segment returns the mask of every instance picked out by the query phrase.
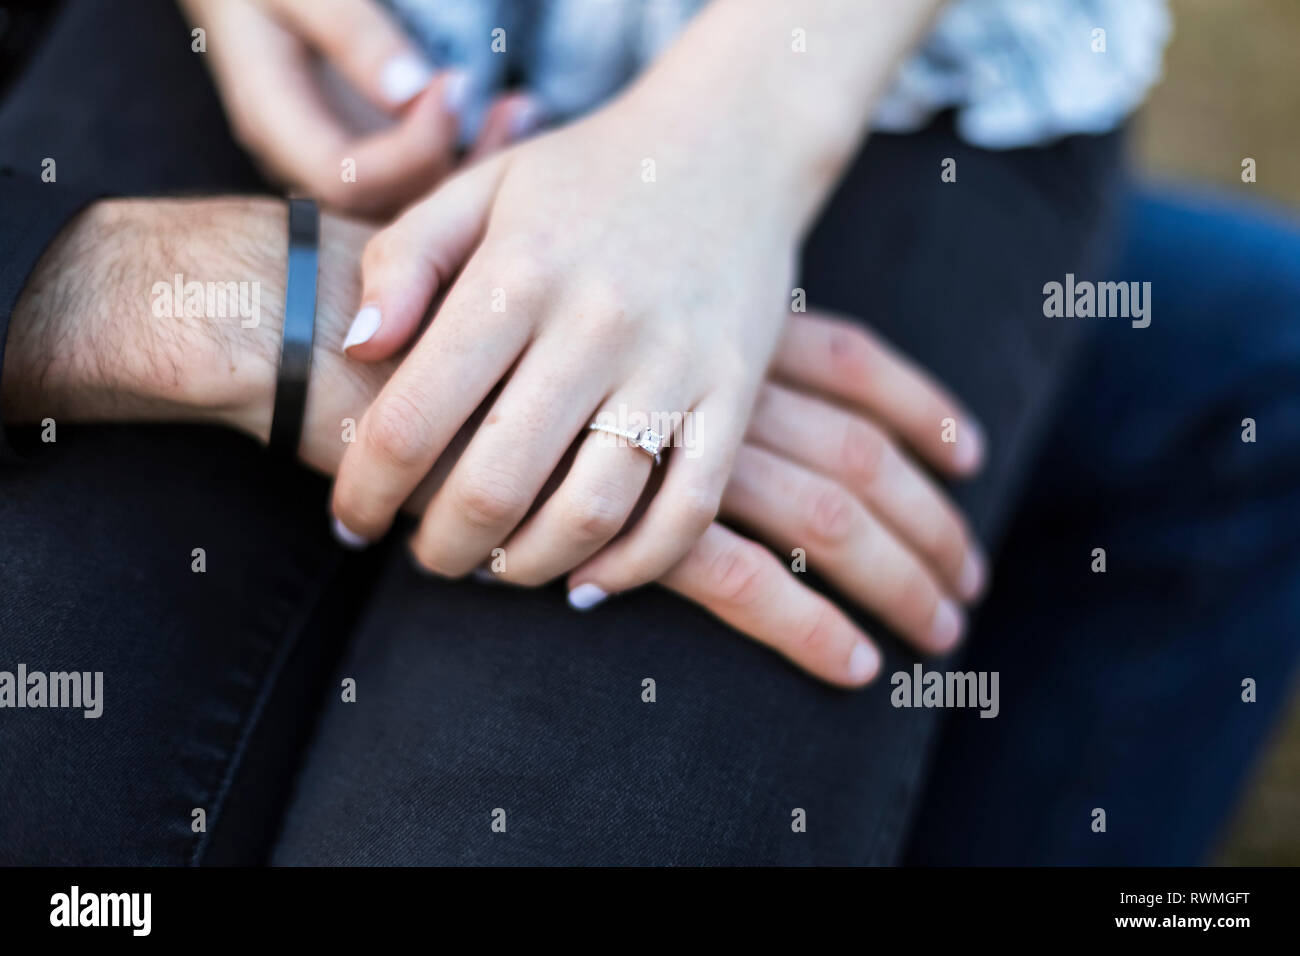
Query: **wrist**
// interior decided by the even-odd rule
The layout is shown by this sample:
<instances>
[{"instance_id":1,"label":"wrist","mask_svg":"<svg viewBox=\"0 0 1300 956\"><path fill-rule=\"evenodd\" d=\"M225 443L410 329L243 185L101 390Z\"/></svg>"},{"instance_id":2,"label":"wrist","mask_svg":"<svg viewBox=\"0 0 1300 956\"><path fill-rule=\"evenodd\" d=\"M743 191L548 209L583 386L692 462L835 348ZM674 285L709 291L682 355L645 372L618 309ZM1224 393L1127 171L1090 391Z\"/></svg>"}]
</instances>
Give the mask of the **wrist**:
<instances>
[{"instance_id":1,"label":"wrist","mask_svg":"<svg viewBox=\"0 0 1300 956\"><path fill-rule=\"evenodd\" d=\"M31 424L51 416L58 421L191 422L231 426L265 443L269 437L281 345L287 253L287 211L284 201L259 197L194 200L120 200L95 203L69 222L44 254L25 287L11 319L2 377L6 422ZM334 470L351 430L394 367L394 362L365 365L347 360L340 347L360 296L360 254L374 228L325 214L321 218L316 323L300 457L315 469Z\"/></svg>"},{"instance_id":2,"label":"wrist","mask_svg":"<svg viewBox=\"0 0 1300 956\"><path fill-rule=\"evenodd\" d=\"M743 200L755 210L771 209L803 236L862 143L876 105L894 75L898 62L923 34L942 0L823 0L806 8L780 0L714 0L693 19L681 37L624 96L641 118L640 141L648 127L664 141L686 143L699 166L717 168L722 182L747 188Z\"/></svg>"},{"instance_id":3,"label":"wrist","mask_svg":"<svg viewBox=\"0 0 1300 956\"><path fill-rule=\"evenodd\" d=\"M240 425L274 368L273 343L281 321L284 246L274 241L279 204L269 200L231 199L194 201L122 200L95 203L70 222L46 251L29 280L11 318L4 373L6 418L14 422L33 422L46 416L77 421L119 420L204 421Z\"/></svg>"}]
</instances>

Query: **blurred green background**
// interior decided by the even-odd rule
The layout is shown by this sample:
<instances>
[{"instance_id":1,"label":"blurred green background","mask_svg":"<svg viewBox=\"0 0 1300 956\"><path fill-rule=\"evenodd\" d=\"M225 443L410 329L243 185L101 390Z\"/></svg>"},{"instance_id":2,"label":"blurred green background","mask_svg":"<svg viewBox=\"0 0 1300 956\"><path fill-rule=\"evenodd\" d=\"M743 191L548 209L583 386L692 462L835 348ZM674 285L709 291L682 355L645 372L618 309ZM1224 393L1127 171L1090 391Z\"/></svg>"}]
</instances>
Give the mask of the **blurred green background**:
<instances>
[{"instance_id":1,"label":"blurred green background","mask_svg":"<svg viewBox=\"0 0 1300 956\"><path fill-rule=\"evenodd\" d=\"M1300 208L1300 4L1300 0L1171 0L1175 32L1166 57L1165 77L1138 118L1135 133L1136 158L1147 173L1213 184L1277 206ZM1292 685L1290 715L1273 739L1224 835L1215 863L1238 865L1300 865L1300 689ZM1257 183L1241 182L1241 160L1249 156L1257 161Z\"/></svg>"}]
</instances>

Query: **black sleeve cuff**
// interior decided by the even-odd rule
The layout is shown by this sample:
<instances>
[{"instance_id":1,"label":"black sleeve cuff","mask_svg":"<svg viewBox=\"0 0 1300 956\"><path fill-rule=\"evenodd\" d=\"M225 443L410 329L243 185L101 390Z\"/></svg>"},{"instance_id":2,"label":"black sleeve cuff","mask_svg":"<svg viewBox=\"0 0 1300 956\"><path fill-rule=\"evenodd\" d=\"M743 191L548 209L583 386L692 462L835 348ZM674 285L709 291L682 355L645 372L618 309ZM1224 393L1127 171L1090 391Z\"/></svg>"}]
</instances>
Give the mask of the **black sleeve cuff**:
<instances>
[{"instance_id":1,"label":"black sleeve cuff","mask_svg":"<svg viewBox=\"0 0 1300 956\"><path fill-rule=\"evenodd\" d=\"M11 168L0 166L0 375L3 375L5 346L10 318L25 284L41 255L66 224L87 205L102 195L101 190L58 182L45 183L36 175L21 175ZM0 387L0 462L19 460L4 433L3 391Z\"/></svg>"}]
</instances>

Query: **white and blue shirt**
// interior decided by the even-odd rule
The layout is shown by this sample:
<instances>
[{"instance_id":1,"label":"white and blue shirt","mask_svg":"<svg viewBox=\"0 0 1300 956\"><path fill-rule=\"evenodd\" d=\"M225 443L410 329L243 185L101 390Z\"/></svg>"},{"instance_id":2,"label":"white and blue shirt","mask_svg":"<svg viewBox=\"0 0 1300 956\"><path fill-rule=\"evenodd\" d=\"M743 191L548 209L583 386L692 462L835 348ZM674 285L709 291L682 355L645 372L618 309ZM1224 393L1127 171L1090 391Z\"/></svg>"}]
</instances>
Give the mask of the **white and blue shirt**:
<instances>
[{"instance_id":1,"label":"white and blue shirt","mask_svg":"<svg viewBox=\"0 0 1300 956\"><path fill-rule=\"evenodd\" d=\"M872 119L874 129L892 132L915 131L942 109L955 109L958 134L969 143L986 148L1010 148L1048 142L1068 134L1102 132L1114 128L1139 105L1158 77L1171 24L1164 0L954 0L944 8L930 35L903 63ZM652 61L707 0L385 0L439 67L459 66L471 76L464 126L471 138L489 101L512 78L521 78L551 120L577 116L608 98Z\"/></svg>"}]
</instances>

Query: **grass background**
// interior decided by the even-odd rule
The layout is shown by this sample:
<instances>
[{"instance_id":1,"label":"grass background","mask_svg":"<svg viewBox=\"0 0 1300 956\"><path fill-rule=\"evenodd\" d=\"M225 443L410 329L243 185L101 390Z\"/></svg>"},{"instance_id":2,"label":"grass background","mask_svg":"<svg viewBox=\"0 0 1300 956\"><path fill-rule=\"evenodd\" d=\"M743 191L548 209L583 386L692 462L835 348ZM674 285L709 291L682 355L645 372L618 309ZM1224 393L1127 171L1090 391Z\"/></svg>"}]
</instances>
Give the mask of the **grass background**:
<instances>
[{"instance_id":1,"label":"grass background","mask_svg":"<svg viewBox=\"0 0 1300 956\"><path fill-rule=\"evenodd\" d=\"M1148 173L1207 183L1300 212L1300 0L1171 0L1175 32L1166 56L1165 77L1138 118L1135 131L1136 159ZM1300 865L1300 695L1293 685L1289 715L1274 738L1225 834L1215 862L1236 865ZM1257 183L1241 183L1241 160L1248 155L1257 161Z\"/></svg>"}]
</instances>

